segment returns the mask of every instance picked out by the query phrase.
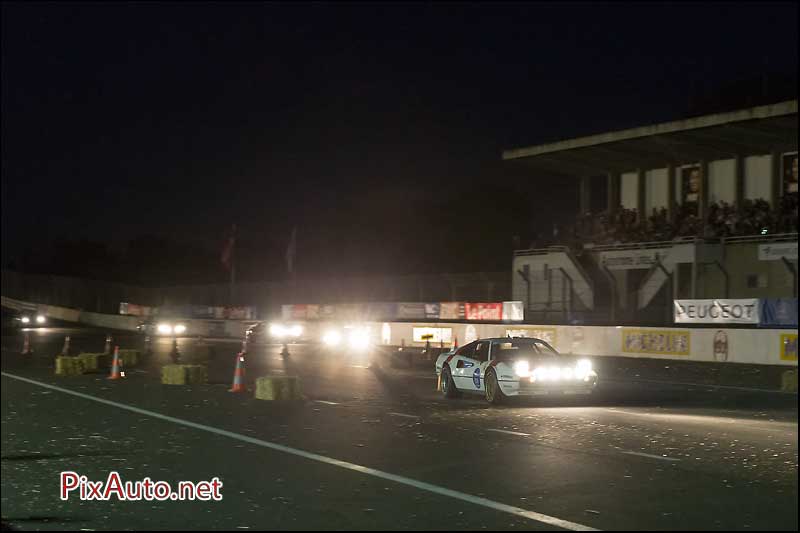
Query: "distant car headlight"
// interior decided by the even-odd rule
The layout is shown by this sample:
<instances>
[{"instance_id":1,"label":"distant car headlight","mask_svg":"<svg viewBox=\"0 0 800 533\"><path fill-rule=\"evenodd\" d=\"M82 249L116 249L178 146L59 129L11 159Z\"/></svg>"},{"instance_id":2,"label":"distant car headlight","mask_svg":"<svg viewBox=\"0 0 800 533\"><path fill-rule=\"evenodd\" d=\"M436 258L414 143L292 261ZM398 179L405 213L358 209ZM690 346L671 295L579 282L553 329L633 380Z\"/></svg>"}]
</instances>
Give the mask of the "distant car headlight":
<instances>
[{"instance_id":1,"label":"distant car headlight","mask_svg":"<svg viewBox=\"0 0 800 533\"><path fill-rule=\"evenodd\" d=\"M523 361L517 361L514 366L514 370L517 376L521 377L525 377L529 375L530 371L530 367L528 361L521 360Z\"/></svg>"},{"instance_id":2,"label":"distant car headlight","mask_svg":"<svg viewBox=\"0 0 800 533\"><path fill-rule=\"evenodd\" d=\"M40 324L44 324L46 321L46 317L42 315L37 315L36 320L37 323Z\"/></svg>"},{"instance_id":3,"label":"distant car headlight","mask_svg":"<svg viewBox=\"0 0 800 533\"><path fill-rule=\"evenodd\" d=\"M173 330L175 334L182 334L186 332L186 326L182 324L179 324L174 326Z\"/></svg>"},{"instance_id":4,"label":"distant car headlight","mask_svg":"<svg viewBox=\"0 0 800 533\"><path fill-rule=\"evenodd\" d=\"M547 377L549 380L556 381L560 379L561 377L561 369L557 367L549 367L547 370Z\"/></svg>"},{"instance_id":5,"label":"distant car headlight","mask_svg":"<svg viewBox=\"0 0 800 533\"><path fill-rule=\"evenodd\" d=\"M298 325L294 325L287 329L289 330L288 331L289 335L296 338L301 336L303 332L303 330L302 326Z\"/></svg>"},{"instance_id":6,"label":"distant car headlight","mask_svg":"<svg viewBox=\"0 0 800 533\"><path fill-rule=\"evenodd\" d=\"M21 322L24 324L28 324L30 322L30 318L26 316L24 316L21 318Z\"/></svg>"},{"instance_id":7,"label":"distant car headlight","mask_svg":"<svg viewBox=\"0 0 800 533\"><path fill-rule=\"evenodd\" d=\"M162 323L157 325L157 331L159 334L168 335L172 333L173 329L171 325L164 323Z\"/></svg>"},{"instance_id":8,"label":"distant car headlight","mask_svg":"<svg viewBox=\"0 0 800 533\"><path fill-rule=\"evenodd\" d=\"M342 336L340 332L336 330L329 330L324 334L322 339L323 343L327 345L332 347L341 344Z\"/></svg>"}]
</instances>

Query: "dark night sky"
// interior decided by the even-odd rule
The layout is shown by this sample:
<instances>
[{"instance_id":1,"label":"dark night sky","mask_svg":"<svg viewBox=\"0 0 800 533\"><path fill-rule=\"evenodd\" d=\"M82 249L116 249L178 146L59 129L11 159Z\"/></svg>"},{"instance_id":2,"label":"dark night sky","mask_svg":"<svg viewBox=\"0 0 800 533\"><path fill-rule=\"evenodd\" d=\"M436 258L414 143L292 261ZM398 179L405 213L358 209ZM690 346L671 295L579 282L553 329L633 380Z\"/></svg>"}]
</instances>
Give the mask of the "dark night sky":
<instances>
[{"instance_id":1,"label":"dark night sky","mask_svg":"<svg viewBox=\"0 0 800 533\"><path fill-rule=\"evenodd\" d=\"M298 262L301 272L452 270L506 268L512 234L524 235L551 225L550 216L575 212L574 184L536 182L499 161L502 149L685 117L691 96L768 71L797 74L797 3L633 4L310 4L2 3L2 247L4 264L34 241L42 248L55 239L89 238L122 250L131 238L150 232L217 251L229 224L239 223L243 250L267 277L280 270L291 227L298 226ZM486 244L494 258L474 260L476 248Z\"/></svg>"}]
</instances>

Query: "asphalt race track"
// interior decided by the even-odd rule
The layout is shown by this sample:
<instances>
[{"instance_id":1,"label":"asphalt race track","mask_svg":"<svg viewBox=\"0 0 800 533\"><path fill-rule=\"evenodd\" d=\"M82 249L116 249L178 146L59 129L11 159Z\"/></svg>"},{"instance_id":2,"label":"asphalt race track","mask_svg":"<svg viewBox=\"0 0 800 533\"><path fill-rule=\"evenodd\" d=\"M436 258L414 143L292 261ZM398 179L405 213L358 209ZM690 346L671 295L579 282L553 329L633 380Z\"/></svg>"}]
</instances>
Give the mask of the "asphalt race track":
<instances>
[{"instance_id":1,"label":"asphalt race track","mask_svg":"<svg viewBox=\"0 0 800 533\"><path fill-rule=\"evenodd\" d=\"M410 369L392 367L385 356L365 357L331 352L316 346L291 346L289 359L280 357L280 345L251 345L246 362L247 394L229 394L237 343L213 340L208 385L189 387L160 385L159 366L168 361L169 339L161 339L152 355L120 381L108 381L104 375L54 376L53 359L69 333L73 352L102 350L105 332L91 329L47 328L33 332L34 356L21 356L22 334L9 330L2 335L2 522L20 530L195 529L265 529L584 530L797 530L797 395L641 380L618 365L604 374L593 397L530 399L490 408L480 397L444 400L437 391L432 365ZM110 471L118 471L124 480L202 481L217 477L223 482L222 501L85 501L59 499L59 473L72 470L93 480L105 480ZM305 400L280 403L254 400L251 388L255 377L268 374L300 376ZM123 334L115 341L123 347L141 348L141 337ZM181 338L180 349L188 358L196 341Z\"/></svg>"}]
</instances>

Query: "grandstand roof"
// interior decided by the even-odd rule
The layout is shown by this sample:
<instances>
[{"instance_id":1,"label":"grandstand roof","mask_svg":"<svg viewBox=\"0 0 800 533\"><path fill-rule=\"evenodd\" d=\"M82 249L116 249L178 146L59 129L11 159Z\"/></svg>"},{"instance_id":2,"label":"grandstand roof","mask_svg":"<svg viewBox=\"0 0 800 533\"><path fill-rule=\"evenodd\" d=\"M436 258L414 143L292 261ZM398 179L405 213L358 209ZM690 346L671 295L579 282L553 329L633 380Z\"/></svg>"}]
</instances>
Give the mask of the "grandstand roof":
<instances>
[{"instance_id":1,"label":"grandstand roof","mask_svg":"<svg viewBox=\"0 0 800 533\"><path fill-rule=\"evenodd\" d=\"M679 165L705 160L723 159L743 155L796 150L798 141L798 100L782 102L730 112L707 115L676 121L571 139L536 146L504 150L502 159L517 161L527 167L549 173L577 177L663 167L667 165Z\"/></svg>"}]
</instances>

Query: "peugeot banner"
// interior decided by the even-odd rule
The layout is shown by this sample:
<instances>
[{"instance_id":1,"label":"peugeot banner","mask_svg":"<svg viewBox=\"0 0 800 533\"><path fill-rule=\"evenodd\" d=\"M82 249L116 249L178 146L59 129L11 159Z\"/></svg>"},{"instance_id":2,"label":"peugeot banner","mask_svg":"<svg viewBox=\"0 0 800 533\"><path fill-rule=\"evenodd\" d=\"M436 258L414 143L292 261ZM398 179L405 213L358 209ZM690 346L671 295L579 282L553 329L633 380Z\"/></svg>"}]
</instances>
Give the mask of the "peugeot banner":
<instances>
[{"instance_id":1,"label":"peugeot banner","mask_svg":"<svg viewBox=\"0 0 800 533\"><path fill-rule=\"evenodd\" d=\"M688 299L674 301L674 319L676 323L698 323L733 324L759 324L759 299Z\"/></svg>"}]
</instances>

